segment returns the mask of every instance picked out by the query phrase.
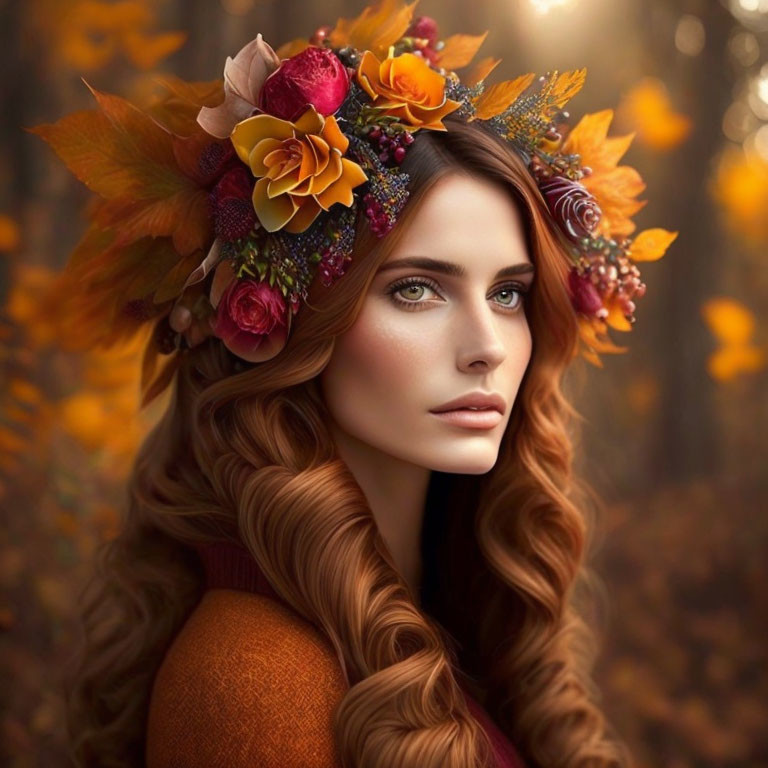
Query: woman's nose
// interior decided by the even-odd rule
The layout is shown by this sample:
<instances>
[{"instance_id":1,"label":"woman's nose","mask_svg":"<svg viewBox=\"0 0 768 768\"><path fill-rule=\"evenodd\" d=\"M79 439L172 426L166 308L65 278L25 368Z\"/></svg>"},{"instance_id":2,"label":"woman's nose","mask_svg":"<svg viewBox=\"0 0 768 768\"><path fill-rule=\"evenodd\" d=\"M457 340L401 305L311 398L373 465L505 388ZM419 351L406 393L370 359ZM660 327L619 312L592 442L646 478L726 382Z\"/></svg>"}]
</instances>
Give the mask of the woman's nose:
<instances>
[{"instance_id":1,"label":"woman's nose","mask_svg":"<svg viewBox=\"0 0 768 768\"><path fill-rule=\"evenodd\" d=\"M496 369L506 357L507 349L500 332L499 319L489 306L487 300L483 299L482 306L474 306L467 309L459 320L456 333L457 367L464 372L473 372Z\"/></svg>"}]
</instances>

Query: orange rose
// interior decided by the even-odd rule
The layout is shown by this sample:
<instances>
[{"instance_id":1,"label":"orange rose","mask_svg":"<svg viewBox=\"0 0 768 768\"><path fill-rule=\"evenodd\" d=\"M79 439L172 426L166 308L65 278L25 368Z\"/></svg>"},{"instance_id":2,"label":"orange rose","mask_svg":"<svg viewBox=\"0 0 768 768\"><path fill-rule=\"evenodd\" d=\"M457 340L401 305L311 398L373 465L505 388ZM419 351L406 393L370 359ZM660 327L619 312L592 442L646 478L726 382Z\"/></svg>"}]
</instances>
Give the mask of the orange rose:
<instances>
[{"instance_id":1,"label":"orange rose","mask_svg":"<svg viewBox=\"0 0 768 768\"><path fill-rule=\"evenodd\" d=\"M335 202L350 207L353 203L353 188L365 182L367 177L360 165L344 157L349 143L333 116L323 117L311 105L297 121L291 122L266 114L258 114L237 124L230 138L240 159L250 166L253 175L259 179L255 185L252 198L254 209L262 225L269 233L281 229L294 234L305 231L322 210L328 210Z\"/></svg>"},{"instance_id":2,"label":"orange rose","mask_svg":"<svg viewBox=\"0 0 768 768\"><path fill-rule=\"evenodd\" d=\"M374 102L374 106L384 110L384 114L396 117L413 131L423 128L446 131L441 119L461 106L460 102L447 99L445 93L445 78L433 70L422 57L407 52L396 57L389 56L381 63L371 51L365 51L357 71L357 80Z\"/></svg>"}]
</instances>

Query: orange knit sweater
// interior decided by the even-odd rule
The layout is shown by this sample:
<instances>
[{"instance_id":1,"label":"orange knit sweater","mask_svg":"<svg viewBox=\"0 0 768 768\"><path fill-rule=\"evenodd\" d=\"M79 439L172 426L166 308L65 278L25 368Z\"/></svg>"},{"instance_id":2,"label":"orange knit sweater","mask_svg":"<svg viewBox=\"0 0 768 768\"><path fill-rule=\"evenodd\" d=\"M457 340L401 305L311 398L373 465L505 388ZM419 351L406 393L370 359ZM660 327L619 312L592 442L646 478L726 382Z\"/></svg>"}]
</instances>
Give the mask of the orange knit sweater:
<instances>
[{"instance_id":1,"label":"orange knit sweater","mask_svg":"<svg viewBox=\"0 0 768 768\"><path fill-rule=\"evenodd\" d=\"M245 549L221 543L200 550L206 569L208 589L168 650L154 682L147 725L146 766L150 768L337 768L341 767L333 736L333 712L348 688L340 664L329 639L279 598ZM465 691L470 710L486 730L493 744L498 768L524 768L515 749L479 704Z\"/></svg>"}]
</instances>

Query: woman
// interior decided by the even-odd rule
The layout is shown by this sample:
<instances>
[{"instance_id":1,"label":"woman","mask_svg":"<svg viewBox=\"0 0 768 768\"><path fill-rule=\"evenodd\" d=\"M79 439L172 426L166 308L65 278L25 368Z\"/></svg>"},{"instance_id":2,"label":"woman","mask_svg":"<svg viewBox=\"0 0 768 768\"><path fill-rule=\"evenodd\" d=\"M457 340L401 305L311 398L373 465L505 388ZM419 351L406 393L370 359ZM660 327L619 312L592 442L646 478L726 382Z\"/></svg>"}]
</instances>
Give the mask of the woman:
<instances>
[{"instance_id":1,"label":"woman","mask_svg":"<svg viewBox=\"0 0 768 768\"><path fill-rule=\"evenodd\" d=\"M348 47L313 47L282 61L259 38L227 66L224 104L200 98L199 125L231 142L254 176L246 186L254 208L231 205L244 171L230 166L212 192L217 240L207 257L185 282L171 312L160 300L158 328L184 333L189 347L178 355L172 402L136 457L124 530L102 552L99 571L84 599L84 643L71 675L69 721L74 757L79 765L216 766L621 766L629 763L624 745L610 738L589 671L595 648L583 616L589 533L584 495L571 469L570 419L576 414L561 393L561 379L578 349L581 311L602 320L608 313L589 276L575 276L569 250L577 240L587 251L601 213L584 186L544 168L524 152L492 130L490 101L472 101L474 121L441 91L412 98L419 69L386 80L387 67L428 67L392 53L382 64ZM257 260L283 232L313 232L310 222L352 205L352 189L363 183L362 167L373 190L361 199L366 214L328 236L328 247L311 259L323 279L311 281L300 312L285 276L290 259L265 265ZM345 85L339 98L316 92L296 114L280 84L295 63L304 84L312 56ZM431 26L420 18L398 44L419 46L425 62L436 52ZM378 103L391 120L412 121L404 132L350 118L350 99L358 118ZM210 283L210 314L197 316L185 296ZM520 122L515 100L531 81L511 85L501 112ZM358 95L353 99L337 58L357 67ZM361 136L376 143L382 164L364 162ZM636 271L612 268L636 293L643 294ZM221 259L221 241L229 238L245 261ZM192 88L174 93L178 127ZM350 188L327 191L330 163L338 163L337 185ZM407 81L401 102L376 99ZM342 136L336 125L363 125L362 134ZM601 254L630 243L601 240ZM177 251L189 232L171 229ZM375 179L385 179L387 195L376 197ZM242 316L258 304L258 323ZM546 122L547 142L561 139ZM248 241L266 229L274 239ZM115 121L123 118L97 94ZM336 38L326 30L312 45ZM195 167L209 169L211 152ZM349 254L340 249L351 232Z\"/></svg>"}]
</instances>

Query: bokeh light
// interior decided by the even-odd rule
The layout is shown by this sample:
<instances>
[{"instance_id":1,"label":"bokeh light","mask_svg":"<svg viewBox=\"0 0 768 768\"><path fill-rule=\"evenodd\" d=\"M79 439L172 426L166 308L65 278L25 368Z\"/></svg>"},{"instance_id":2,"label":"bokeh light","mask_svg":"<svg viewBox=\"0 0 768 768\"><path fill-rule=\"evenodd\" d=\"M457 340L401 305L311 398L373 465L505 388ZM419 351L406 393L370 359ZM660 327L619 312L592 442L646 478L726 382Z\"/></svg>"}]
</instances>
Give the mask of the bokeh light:
<instances>
[{"instance_id":1,"label":"bokeh light","mask_svg":"<svg viewBox=\"0 0 768 768\"><path fill-rule=\"evenodd\" d=\"M679 19L675 33L675 46L680 52L690 56L696 56L700 54L704 47L706 39L706 34L704 26L700 18L689 14L685 14Z\"/></svg>"}]
</instances>

